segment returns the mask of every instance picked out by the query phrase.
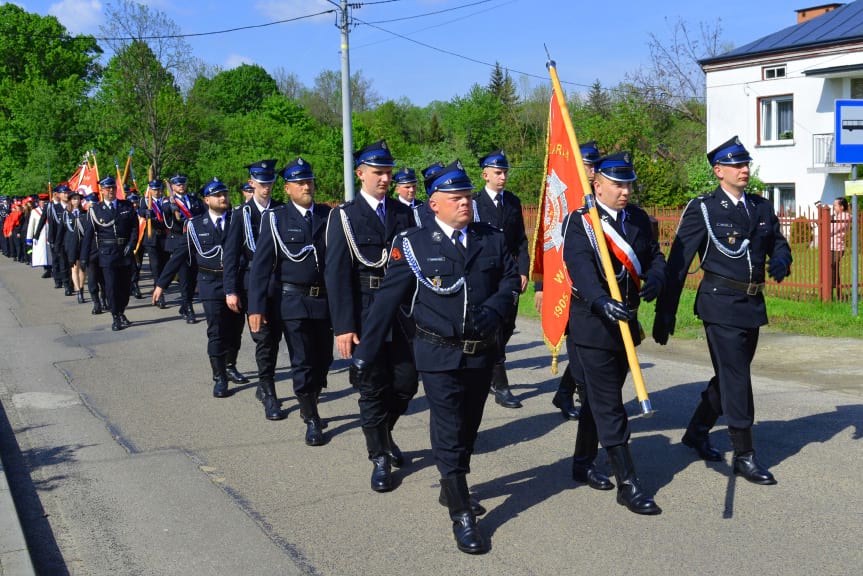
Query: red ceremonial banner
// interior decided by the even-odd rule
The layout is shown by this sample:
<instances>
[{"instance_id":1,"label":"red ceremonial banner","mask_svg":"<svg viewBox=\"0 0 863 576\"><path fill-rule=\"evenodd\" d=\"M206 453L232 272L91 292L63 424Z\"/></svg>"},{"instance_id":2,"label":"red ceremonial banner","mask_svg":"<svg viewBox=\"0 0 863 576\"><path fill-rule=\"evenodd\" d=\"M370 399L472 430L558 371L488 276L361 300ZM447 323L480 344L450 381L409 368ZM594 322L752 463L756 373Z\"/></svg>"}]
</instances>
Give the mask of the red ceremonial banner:
<instances>
[{"instance_id":1,"label":"red ceremonial banner","mask_svg":"<svg viewBox=\"0 0 863 576\"><path fill-rule=\"evenodd\" d=\"M569 305L571 294L571 282L566 271L562 256L563 246L563 223L567 215L582 206L585 192L579 172L579 164L582 164L581 172L585 173L578 144L570 140L564 118L566 107L561 105L556 90L551 96L548 126L545 184L540 194L541 215L537 220L537 228L533 239L534 243L531 276L534 281L543 281L543 296L541 314L544 339L552 354L552 372L556 373L556 358L563 344L569 316Z\"/></svg>"}]
</instances>

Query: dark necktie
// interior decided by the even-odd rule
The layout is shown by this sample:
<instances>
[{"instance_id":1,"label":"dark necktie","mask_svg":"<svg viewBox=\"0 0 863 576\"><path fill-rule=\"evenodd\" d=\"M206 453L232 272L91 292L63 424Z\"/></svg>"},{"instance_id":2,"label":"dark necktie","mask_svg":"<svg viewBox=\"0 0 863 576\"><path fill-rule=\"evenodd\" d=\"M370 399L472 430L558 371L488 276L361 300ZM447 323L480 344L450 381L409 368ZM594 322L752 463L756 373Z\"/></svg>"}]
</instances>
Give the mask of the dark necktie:
<instances>
[{"instance_id":1,"label":"dark necktie","mask_svg":"<svg viewBox=\"0 0 863 576\"><path fill-rule=\"evenodd\" d=\"M216 227L220 234L223 232L223 217L218 217L216 223Z\"/></svg>"},{"instance_id":2,"label":"dark necktie","mask_svg":"<svg viewBox=\"0 0 863 576\"><path fill-rule=\"evenodd\" d=\"M746 208L745 204L745 200L741 199L736 206L738 212L746 225L748 226L750 222L749 215Z\"/></svg>"},{"instance_id":3,"label":"dark necktie","mask_svg":"<svg viewBox=\"0 0 863 576\"><path fill-rule=\"evenodd\" d=\"M494 200L496 208L498 221L498 225L502 227L503 221L503 204L502 191L495 196Z\"/></svg>"},{"instance_id":4,"label":"dark necktie","mask_svg":"<svg viewBox=\"0 0 863 576\"><path fill-rule=\"evenodd\" d=\"M382 202L380 203L379 203L376 209L376 213L378 216L381 222L385 224L385 220L384 203Z\"/></svg>"},{"instance_id":5,"label":"dark necktie","mask_svg":"<svg viewBox=\"0 0 863 576\"><path fill-rule=\"evenodd\" d=\"M306 227L309 232L313 231L312 230L312 214L311 210L306 210L303 217L306 224Z\"/></svg>"},{"instance_id":6,"label":"dark necktie","mask_svg":"<svg viewBox=\"0 0 863 576\"><path fill-rule=\"evenodd\" d=\"M466 256L466 249L462 241L462 231L458 230L454 230L451 236L452 239L456 248L462 256Z\"/></svg>"}]
</instances>

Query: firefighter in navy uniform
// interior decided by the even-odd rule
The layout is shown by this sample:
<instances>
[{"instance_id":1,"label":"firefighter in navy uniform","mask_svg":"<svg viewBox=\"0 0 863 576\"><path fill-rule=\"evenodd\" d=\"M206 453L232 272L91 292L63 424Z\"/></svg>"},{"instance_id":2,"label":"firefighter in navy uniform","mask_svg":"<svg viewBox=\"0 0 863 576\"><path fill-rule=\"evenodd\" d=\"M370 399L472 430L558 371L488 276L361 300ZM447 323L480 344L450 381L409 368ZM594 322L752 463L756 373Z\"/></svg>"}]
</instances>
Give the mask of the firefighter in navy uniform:
<instances>
[{"instance_id":1,"label":"firefighter in navy uniform","mask_svg":"<svg viewBox=\"0 0 863 576\"><path fill-rule=\"evenodd\" d=\"M138 299L142 299L143 295L140 290L139 283L141 267L144 253L140 250L139 246L136 246L137 250L134 254L133 263L131 289L131 295ZM140 206L140 198L137 193L137 189L133 190L129 185L124 185L126 193L126 198L133 206L137 215L139 214ZM140 233L140 219L139 221L139 235Z\"/></svg>"},{"instance_id":2,"label":"firefighter in navy uniform","mask_svg":"<svg viewBox=\"0 0 863 576\"><path fill-rule=\"evenodd\" d=\"M492 368L497 358L499 327L515 306L521 285L517 267L499 230L485 224L472 222L471 183L460 162L456 161L442 169L431 184L428 205L435 216L421 228L414 228L399 235L393 243L386 277L371 309L352 362L351 378L361 381L367 377L366 372L373 365L397 310L392 304L408 297L416 326L414 354L430 407L430 434L433 456L441 477L440 502L448 507L458 548L465 553L481 554L489 549L475 517L485 511L470 495L466 476L470 471L470 461L491 383Z\"/></svg>"},{"instance_id":3,"label":"firefighter in navy uniform","mask_svg":"<svg viewBox=\"0 0 863 576\"><path fill-rule=\"evenodd\" d=\"M34 236L37 237L41 234L42 226L48 226L47 238L51 252L52 273L56 289L66 287L67 295L71 295L71 288L68 275L68 263L59 243L62 236L62 221L68 199L67 194L71 191L67 184L63 183L54 188L52 201L45 206Z\"/></svg>"},{"instance_id":4,"label":"firefighter in navy uniform","mask_svg":"<svg viewBox=\"0 0 863 576\"><path fill-rule=\"evenodd\" d=\"M199 198L187 193L187 176L177 173L169 179L172 194L159 202L166 229L165 250L173 257L176 252L187 252L187 242L185 236L185 223L195 216L203 214L207 209ZM193 301L196 285L196 271L193 264L188 264L188 257L181 260L180 267L177 272L178 282L181 298L180 314L188 324L194 324L196 319L193 307Z\"/></svg>"},{"instance_id":5,"label":"firefighter in navy uniform","mask_svg":"<svg viewBox=\"0 0 863 576\"><path fill-rule=\"evenodd\" d=\"M278 296L276 300L280 313L272 322L282 322L268 328L274 332L285 336L291 361L293 388L299 404L301 417L306 425L305 444L316 447L326 443L318 410L319 393L326 386L328 370L333 360L333 334L330 322L324 278L326 223L330 210L328 206L314 203L314 173L311 165L302 158L296 158L279 172L285 183L284 188L289 202L266 212L263 217L257 248L249 275L249 323L252 333L259 332L261 325L271 321L267 315L270 296L268 287L274 270Z\"/></svg>"},{"instance_id":6,"label":"firefighter in navy uniform","mask_svg":"<svg viewBox=\"0 0 863 576\"><path fill-rule=\"evenodd\" d=\"M138 208L138 216L144 220L143 235L141 246L148 259L150 270L155 288L158 279L170 256L165 249L166 230L160 204L163 185L162 180L154 179L148 183L148 189ZM161 309L167 308L163 293L157 302L157 306Z\"/></svg>"},{"instance_id":7,"label":"firefighter in navy uniform","mask_svg":"<svg viewBox=\"0 0 863 576\"><path fill-rule=\"evenodd\" d=\"M617 502L636 514L658 515L662 511L641 486L636 474L629 446L630 430L622 396L622 389L629 367L619 322L628 321L635 346L641 341L637 312L641 300L652 301L661 290L665 281L665 260L653 235L648 215L638 207L629 204L629 199L636 176L628 152L618 152L596 160L594 187L598 210L605 235L619 249L608 248L623 302L612 299L603 271L587 209L583 208L571 213L564 222L563 259L573 284L567 341L568 356L577 359L582 368L585 382L585 393L579 417L572 469L574 479L598 490L610 490L615 486L594 464L600 443L606 450L617 481Z\"/></svg>"},{"instance_id":8,"label":"firefighter in navy uniform","mask_svg":"<svg viewBox=\"0 0 863 576\"><path fill-rule=\"evenodd\" d=\"M91 314L96 315L101 314L108 309L106 292L104 278L101 269L98 265L98 249L95 243L92 243L89 254L79 253L81 267L85 271L87 280L87 288L93 302L93 306ZM85 236L88 228L93 226L89 215L89 211L95 204L99 202L99 196L95 193L89 193L84 198L82 206L86 205L86 211L85 216L82 220Z\"/></svg>"},{"instance_id":9,"label":"firefighter in navy uniform","mask_svg":"<svg viewBox=\"0 0 863 576\"><path fill-rule=\"evenodd\" d=\"M483 157L479 161L485 183L484 189L475 193L473 199L474 219L488 224L502 231L506 240L508 250L517 263L522 282L521 293L526 289L530 263L528 252L528 242L525 231L521 202L518 197L505 189L509 168L509 162L503 150L497 150ZM493 373L492 388L496 403L507 408L519 408L523 405L511 393L505 368L505 348L515 329L517 308L503 321L499 343L500 349Z\"/></svg>"},{"instance_id":10,"label":"firefighter in navy uniform","mask_svg":"<svg viewBox=\"0 0 863 576\"><path fill-rule=\"evenodd\" d=\"M244 320L243 315L232 311L226 306L223 285L223 242L232 224L228 187L216 178L203 187L201 193L208 210L186 222L186 252L175 251L165 265L153 291L152 304L157 305L162 294L180 268L181 260L194 260L197 273L197 286L207 322L207 352L211 365L214 385L212 395L218 399L230 396L226 363L226 356L229 350L238 350L241 344Z\"/></svg>"},{"instance_id":11,"label":"firefighter in navy uniform","mask_svg":"<svg viewBox=\"0 0 863 576\"><path fill-rule=\"evenodd\" d=\"M354 154L357 175L361 183L361 189L355 200L344 203L331 211L326 231L327 243L325 277L332 323L338 350L341 358L350 358L354 347L361 339L370 308L378 293L386 268L388 251L397 233L416 225L412 211L399 201L387 197L392 176L394 160L385 141L381 140L361 149ZM397 420L406 410L418 387L418 379L409 342L411 326L399 324L403 317L390 323L390 332L366 378L358 385L360 417L369 457L373 464L371 486L374 491L383 492L393 489L391 467L405 464L404 457L392 437L392 430ZM397 309L400 302L389 301Z\"/></svg>"},{"instance_id":12,"label":"firefighter in navy uniform","mask_svg":"<svg viewBox=\"0 0 863 576\"><path fill-rule=\"evenodd\" d=\"M424 206L424 202L416 198L418 183L417 175L414 169L405 167L400 169L393 174L393 180L396 199L411 209L414 214L414 218L417 225L421 225L423 215L428 208ZM430 217L434 217L432 213Z\"/></svg>"},{"instance_id":13,"label":"firefighter in navy uniform","mask_svg":"<svg viewBox=\"0 0 863 576\"><path fill-rule=\"evenodd\" d=\"M765 272L779 283L790 273L792 256L770 202L759 196L744 193L749 182L751 157L736 135L706 154L720 185L715 190L691 201L683 214L668 258L668 286L658 301L653 336L658 343L665 344L674 331L676 311L689 266L698 252L704 276L697 293L694 312L703 322L714 373L688 425L682 441L706 461L722 461L722 455L710 445L709 432L720 415L725 414L734 451L733 472L754 483L768 485L777 483L772 474L755 459L751 428L755 417L751 378L751 363L756 350L760 326L768 323L764 298Z\"/></svg>"},{"instance_id":14,"label":"firefighter in navy uniform","mask_svg":"<svg viewBox=\"0 0 863 576\"><path fill-rule=\"evenodd\" d=\"M247 165L249 173L248 185L253 189L252 197L233 212L236 223L226 240L224 259L225 273L224 284L227 306L237 313L248 313L248 295L250 287L249 271L256 251L263 214L283 204L271 198L276 175L276 159L267 159ZM256 397L263 404L265 416L268 420L279 420L284 418L275 389L275 373L279 342L281 337L277 289L273 276L262 286L267 289L267 299L268 307L265 314L268 322L262 323L257 331L250 330L255 346L255 357L258 374ZM236 368L236 353L228 353L228 373L233 382L249 382Z\"/></svg>"},{"instance_id":15,"label":"firefighter in navy uniform","mask_svg":"<svg viewBox=\"0 0 863 576\"><path fill-rule=\"evenodd\" d=\"M80 259L89 258L91 247L95 244L98 251L96 264L102 272L107 300L113 317L112 330L117 331L130 326L131 322L125 317L125 310L129 302L131 286L133 252L137 242L138 230L138 220L133 206L129 201L116 199L116 180L109 176L102 179L99 183L102 194L102 201L92 204L88 212L90 224L85 230L81 245Z\"/></svg>"}]
</instances>

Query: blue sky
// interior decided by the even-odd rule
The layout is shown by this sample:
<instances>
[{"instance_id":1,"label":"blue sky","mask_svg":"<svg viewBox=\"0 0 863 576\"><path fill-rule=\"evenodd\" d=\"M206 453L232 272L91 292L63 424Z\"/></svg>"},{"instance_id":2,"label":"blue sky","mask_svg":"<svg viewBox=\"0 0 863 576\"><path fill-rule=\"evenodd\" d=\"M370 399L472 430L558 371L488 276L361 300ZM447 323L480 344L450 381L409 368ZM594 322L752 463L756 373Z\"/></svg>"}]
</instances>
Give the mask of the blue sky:
<instances>
[{"instance_id":1,"label":"blue sky","mask_svg":"<svg viewBox=\"0 0 863 576\"><path fill-rule=\"evenodd\" d=\"M717 4L690 0L670 0L650 3L639 0L596 1L556 0L368 0L352 14L358 20L350 35L351 70L360 71L384 100L406 97L417 106L466 94L474 83L487 83L492 66L497 60L520 84L523 72L540 78L528 78L532 84L546 79L544 42L558 64L558 72L567 90L577 90L598 80L609 88L649 62L648 42L650 32L661 38L669 38L673 24L682 19L696 32L700 23L714 23L721 18L722 41L736 47L796 23L795 10L820 4L814 1L760 0L726 0ZM334 13L266 27L187 39L197 58L226 70L242 63L257 63L271 72L280 67L297 75L308 87L323 69L340 70L340 35ZM185 33L199 33L255 25L313 14L335 7L326 0L253 0L246 2L202 0L146 0L146 4L165 13ZM99 34L106 2L102 0L18 0L14 2L30 12L55 15L71 32ZM441 11L434 15L391 21Z\"/></svg>"}]
</instances>

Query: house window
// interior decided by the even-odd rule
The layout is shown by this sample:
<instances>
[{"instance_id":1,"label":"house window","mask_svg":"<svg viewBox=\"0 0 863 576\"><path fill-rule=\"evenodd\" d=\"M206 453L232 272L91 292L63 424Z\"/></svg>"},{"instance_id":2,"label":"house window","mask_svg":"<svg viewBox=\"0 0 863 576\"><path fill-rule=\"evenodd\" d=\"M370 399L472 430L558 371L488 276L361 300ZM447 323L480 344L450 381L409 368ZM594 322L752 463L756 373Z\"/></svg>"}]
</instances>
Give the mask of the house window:
<instances>
[{"instance_id":1,"label":"house window","mask_svg":"<svg viewBox=\"0 0 863 576\"><path fill-rule=\"evenodd\" d=\"M766 80L782 78L786 76L786 65L782 65L778 66L766 67L762 68L763 74L763 79Z\"/></svg>"},{"instance_id":2,"label":"house window","mask_svg":"<svg viewBox=\"0 0 863 576\"><path fill-rule=\"evenodd\" d=\"M768 184L763 192L765 198L773 201L775 210L780 217L796 215L796 197L794 184Z\"/></svg>"},{"instance_id":3,"label":"house window","mask_svg":"<svg viewBox=\"0 0 863 576\"><path fill-rule=\"evenodd\" d=\"M851 99L863 99L863 78L851 78Z\"/></svg>"},{"instance_id":4,"label":"house window","mask_svg":"<svg viewBox=\"0 0 863 576\"><path fill-rule=\"evenodd\" d=\"M793 97L790 95L760 98L760 143L776 143L793 140Z\"/></svg>"}]
</instances>

